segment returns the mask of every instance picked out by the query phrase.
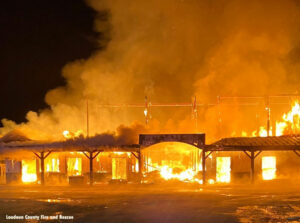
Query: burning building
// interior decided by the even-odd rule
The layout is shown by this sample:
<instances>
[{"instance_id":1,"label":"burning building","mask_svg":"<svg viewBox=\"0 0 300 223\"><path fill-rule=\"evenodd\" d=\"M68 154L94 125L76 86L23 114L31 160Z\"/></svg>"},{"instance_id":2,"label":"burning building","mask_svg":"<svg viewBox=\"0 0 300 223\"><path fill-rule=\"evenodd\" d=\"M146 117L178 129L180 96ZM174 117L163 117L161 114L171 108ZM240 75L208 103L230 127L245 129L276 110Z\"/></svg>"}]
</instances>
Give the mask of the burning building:
<instances>
[{"instance_id":1,"label":"burning building","mask_svg":"<svg viewBox=\"0 0 300 223\"><path fill-rule=\"evenodd\" d=\"M209 183L224 183L250 181L254 182L255 179L270 180L285 178L289 176L298 177L300 140L299 130L300 126L300 104L295 100L290 111L283 114L272 126L270 120L270 103L266 108L267 116L267 127L261 126L256 130L249 133L242 131L242 137L225 137L211 143L206 143L206 134L139 134L138 131L125 127L119 128L119 133L114 135L107 133L90 137L83 137L81 129L74 133L67 131L62 132L66 140L58 141L46 141L30 140L18 131L12 132L1 138L0 150L1 154L0 183L20 182L27 183L68 183L72 184L102 182L122 182L133 181L137 182L176 181L188 182L200 184ZM222 129L222 115L220 106L220 121L216 131ZM150 103L146 102L145 110L148 116ZM196 97L192 107L197 107ZM134 144L139 136L139 144ZM146 130L139 127L141 131ZM197 110L193 112L197 115Z\"/></svg>"},{"instance_id":2,"label":"burning building","mask_svg":"<svg viewBox=\"0 0 300 223\"><path fill-rule=\"evenodd\" d=\"M211 184L215 183L248 182L256 179L267 180L286 178L290 176L299 177L300 160L296 155L300 155L300 135L261 137L246 137L224 138L212 144L205 144L205 134L144 134L140 136L139 144L133 145L110 145L89 139L69 140L62 142L45 143L28 141L3 143L1 149L1 156L4 157L1 166L1 183L17 182L42 184L49 183L53 184L57 183L62 184L66 183L75 184L113 182L125 182L129 181L149 183L167 181L178 181L201 184L207 183Z\"/></svg>"}]
</instances>

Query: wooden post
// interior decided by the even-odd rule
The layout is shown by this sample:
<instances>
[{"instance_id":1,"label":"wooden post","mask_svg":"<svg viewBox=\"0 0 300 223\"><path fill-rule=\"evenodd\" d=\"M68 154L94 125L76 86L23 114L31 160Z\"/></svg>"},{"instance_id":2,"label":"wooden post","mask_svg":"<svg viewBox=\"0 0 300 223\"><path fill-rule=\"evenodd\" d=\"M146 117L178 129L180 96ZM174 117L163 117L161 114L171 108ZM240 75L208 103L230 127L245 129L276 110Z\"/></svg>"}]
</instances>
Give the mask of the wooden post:
<instances>
[{"instance_id":1,"label":"wooden post","mask_svg":"<svg viewBox=\"0 0 300 223\"><path fill-rule=\"evenodd\" d=\"M251 151L250 160L251 158L251 172L250 173L251 183L254 183L254 176L255 172L254 167L255 156L254 151Z\"/></svg>"},{"instance_id":2,"label":"wooden post","mask_svg":"<svg viewBox=\"0 0 300 223\"><path fill-rule=\"evenodd\" d=\"M139 174L139 180L141 184L142 180L142 158L141 149L139 149L138 156L138 162L139 170L138 168Z\"/></svg>"},{"instance_id":3,"label":"wooden post","mask_svg":"<svg viewBox=\"0 0 300 223\"><path fill-rule=\"evenodd\" d=\"M94 182L93 171L93 160L97 157L100 152L101 151L97 151L96 150L92 151L89 151L88 154L85 152L82 153L88 158L90 163L89 178L90 182L90 186L92 186ZM93 153L96 152L96 153L94 156Z\"/></svg>"},{"instance_id":4,"label":"wooden post","mask_svg":"<svg viewBox=\"0 0 300 223\"><path fill-rule=\"evenodd\" d=\"M40 156L41 164L41 185L44 185L45 183L44 167L44 163L45 157L44 156L44 152L41 152Z\"/></svg>"},{"instance_id":5,"label":"wooden post","mask_svg":"<svg viewBox=\"0 0 300 223\"><path fill-rule=\"evenodd\" d=\"M93 175L93 152L89 152L89 156L90 166L90 186L92 186L94 182Z\"/></svg>"},{"instance_id":6,"label":"wooden post","mask_svg":"<svg viewBox=\"0 0 300 223\"><path fill-rule=\"evenodd\" d=\"M202 155L202 177L203 185L207 184L206 183L206 169L205 171L206 162L205 151L203 148Z\"/></svg>"}]
</instances>

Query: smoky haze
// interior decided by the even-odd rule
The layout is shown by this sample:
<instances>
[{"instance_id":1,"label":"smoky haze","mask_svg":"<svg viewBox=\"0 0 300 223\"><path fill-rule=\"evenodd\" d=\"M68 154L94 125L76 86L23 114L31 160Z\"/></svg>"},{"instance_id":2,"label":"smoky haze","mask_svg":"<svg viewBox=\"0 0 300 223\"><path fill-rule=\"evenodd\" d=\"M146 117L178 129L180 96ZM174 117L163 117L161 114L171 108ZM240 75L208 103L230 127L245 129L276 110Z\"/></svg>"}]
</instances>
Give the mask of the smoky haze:
<instances>
[{"instance_id":1,"label":"smoky haze","mask_svg":"<svg viewBox=\"0 0 300 223\"><path fill-rule=\"evenodd\" d=\"M106 34L110 40L105 49L95 53L88 59L69 63L61 71L68 85L50 90L44 98L51 108L38 113L29 110L27 117L28 122L16 125L13 121L2 119L3 127L0 133L4 134L13 129L18 129L35 139L57 139L62 137L62 131L66 129L72 131L85 130L86 114L86 100L88 97L90 108L90 129L91 135L114 130L120 125L131 125L136 121L144 122L142 109L114 109L100 108L99 104L130 103L144 103L145 94L154 102L168 103L173 102L191 102L195 94L199 103L215 103L217 95L261 95L281 93L294 93L298 90L300 65L299 29L300 25L300 4L295 0L257 0L249 1L227 0L222 1L174 0L134 0L128 1L90 0L86 3L99 13L108 12L109 16L108 22L95 18L95 30ZM204 131L212 137L229 135L233 131L251 128L251 120L245 122L244 114L237 107L225 108L223 115L224 125L222 133L216 131L218 120L216 107L209 107L200 111L197 131L191 116L191 109L153 109L153 118L147 128L154 132L187 132ZM102 39L99 39L99 45L103 45Z\"/></svg>"}]
</instances>

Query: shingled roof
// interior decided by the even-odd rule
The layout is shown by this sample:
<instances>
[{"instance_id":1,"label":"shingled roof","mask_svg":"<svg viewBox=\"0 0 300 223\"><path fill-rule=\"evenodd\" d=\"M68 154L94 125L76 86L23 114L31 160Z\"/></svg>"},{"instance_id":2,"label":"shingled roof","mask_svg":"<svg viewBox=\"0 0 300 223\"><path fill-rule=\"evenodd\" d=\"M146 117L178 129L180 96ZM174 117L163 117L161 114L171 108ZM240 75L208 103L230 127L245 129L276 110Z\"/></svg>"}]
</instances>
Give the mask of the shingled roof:
<instances>
[{"instance_id":1,"label":"shingled roof","mask_svg":"<svg viewBox=\"0 0 300 223\"><path fill-rule=\"evenodd\" d=\"M254 149L259 150L257 149L266 150L299 150L300 148L300 135L286 135L284 136L262 137L240 137L228 138L224 138L212 144L207 146L208 151L209 150L241 150L245 149L249 150Z\"/></svg>"}]
</instances>

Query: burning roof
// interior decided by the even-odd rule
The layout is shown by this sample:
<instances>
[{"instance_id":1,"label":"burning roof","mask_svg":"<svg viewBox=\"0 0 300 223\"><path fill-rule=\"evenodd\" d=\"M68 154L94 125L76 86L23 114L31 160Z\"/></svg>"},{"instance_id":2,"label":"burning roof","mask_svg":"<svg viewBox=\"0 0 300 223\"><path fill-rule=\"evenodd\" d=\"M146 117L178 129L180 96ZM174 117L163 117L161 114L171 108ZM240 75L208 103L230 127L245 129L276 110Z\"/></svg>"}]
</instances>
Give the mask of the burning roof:
<instances>
[{"instance_id":1,"label":"burning roof","mask_svg":"<svg viewBox=\"0 0 300 223\"><path fill-rule=\"evenodd\" d=\"M14 142L18 142L31 141L31 139L29 139L23 132L16 130L15 130L8 132L8 133L1 138L0 137L0 142L7 143Z\"/></svg>"},{"instance_id":2,"label":"burning roof","mask_svg":"<svg viewBox=\"0 0 300 223\"><path fill-rule=\"evenodd\" d=\"M8 141L0 145L0 154L3 153L18 151L22 150L27 151L35 151L39 152L44 151L96 151L94 150L103 151L110 151L135 152L139 150L139 145L135 144L126 144L121 140L119 140L113 136L108 134L101 134L103 135L98 135L94 137L88 138L81 137L67 140L65 141L46 142L44 141L20 141L22 140Z\"/></svg>"},{"instance_id":3,"label":"burning roof","mask_svg":"<svg viewBox=\"0 0 300 223\"><path fill-rule=\"evenodd\" d=\"M208 146L209 149L216 150L220 150L224 149L224 150L236 148L248 148L246 149L253 148L257 149L274 150L299 150L300 148L300 135L285 135L283 136L261 137L240 137L224 138Z\"/></svg>"}]
</instances>

